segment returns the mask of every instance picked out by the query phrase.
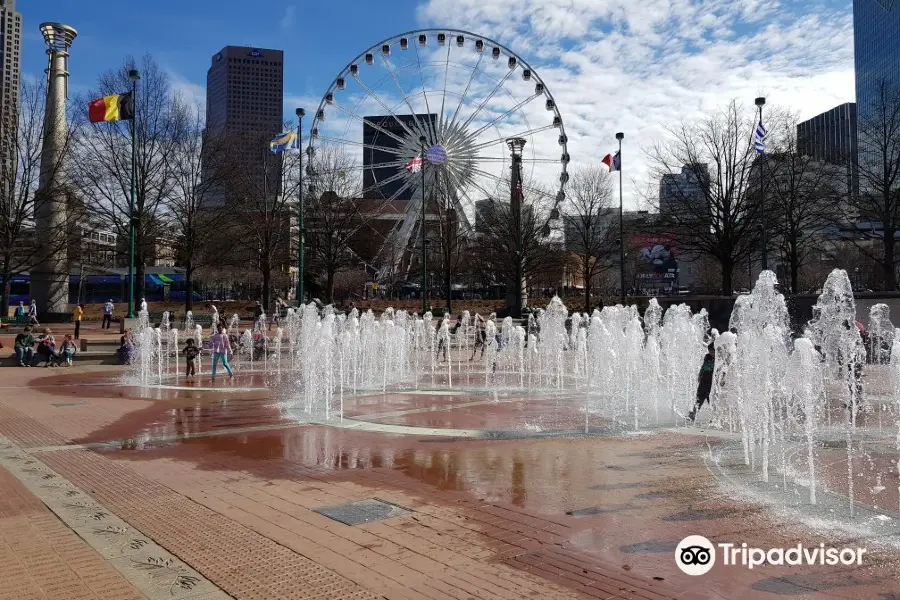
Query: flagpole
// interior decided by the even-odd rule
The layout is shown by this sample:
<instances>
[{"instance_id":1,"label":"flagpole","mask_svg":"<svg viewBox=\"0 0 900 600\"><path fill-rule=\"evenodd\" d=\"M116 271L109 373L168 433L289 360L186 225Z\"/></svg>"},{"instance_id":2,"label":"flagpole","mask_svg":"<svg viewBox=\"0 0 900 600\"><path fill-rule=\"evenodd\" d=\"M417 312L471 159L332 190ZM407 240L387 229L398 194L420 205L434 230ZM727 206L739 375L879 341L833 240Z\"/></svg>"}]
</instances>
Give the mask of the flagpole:
<instances>
[{"instance_id":1,"label":"flagpole","mask_svg":"<svg viewBox=\"0 0 900 600\"><path fill-rule=\"evenodd\" d=\"M127 73L132 82L132 115L130 131L131 135L131 174L129 208L129 256L128 279L128 301L127 318L134 318L135 266L135 256L136 226L135 207L136 179L137 170L136 165L136 127L138 109L137 104L137 82L140 78L139 71L132 69Z\"/></svg>"},{"instance_id":2,"label":"flagpole","mask_svg":"<svg viewBox=\"0 0 900 600\"><path fill-rule=\"evenodd\" d=\"M624 137L624 133L620 132L615 134L618 141L619 149L618 153L619 159L619 163L618 167L619 173L619 194L620 198L619 215L620 251L620 300L623 307L626 302L625 283L625 256L624 235L623 212L623 192L622 159L621 155L622 145L622 141Z\"/></svg>"},{"instance_id":3,"label":"flagpole","mask_svg":"<svg viewBox=\"0 0 900 600\"><path fill-rule=\"evenodd\" d=\"M425 148L426 136L420 136L420 164L422 184L421 230L422 246L422 314L424 315L427 310L428 297L427 274L426 226L426 206L425 183L425 158L426 152Z\"/></svg>"},{"instance_id":4,"label":"flagpole","mask_svg":"<svg viewBox=\"0 0 900 600\"><path fill-rule=\"evenodd\" d=\"M302 145L302 118L305 114L304 108L297 108L295 111L298 119L297 140L297 146L299 154L298 199L299 217L298 221L299 233L299 246L298 250L299 256L297 292L297 304L298 308L302 306L304 294L305 247L305 207L303 199L303 165L302 156L303 152Z\"/></svg>"},{"instance_id":5,"label":"flagpole","mask_svg":"<svg viewBox=\"0 0 900 600\"><path fill-rule=\"evenodd\" d=\"M766 206L764 189L763 168L765 157L764 151L761 152L759 170L760 202L761 217L762 239L761 268L763 271L768 270L768 246L766 220ZM759 97L755 99L755 103L758 108L759 120L759 126L762 126L763 118L763 107L766 101L764 97Z\"/></svg>"}]
</instances>

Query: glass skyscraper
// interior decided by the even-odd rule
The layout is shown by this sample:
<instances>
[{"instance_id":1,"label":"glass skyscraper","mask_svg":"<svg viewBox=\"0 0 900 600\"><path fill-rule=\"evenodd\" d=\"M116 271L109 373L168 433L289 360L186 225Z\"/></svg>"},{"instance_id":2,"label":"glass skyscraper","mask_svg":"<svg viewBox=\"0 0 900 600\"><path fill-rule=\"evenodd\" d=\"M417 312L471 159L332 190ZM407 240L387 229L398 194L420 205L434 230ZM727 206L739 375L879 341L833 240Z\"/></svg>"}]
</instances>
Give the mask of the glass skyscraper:
<instances>
[{"instance_id":1,"label":"glass skyscraper","mask_svg":"<svg viewBox=\"0 0 900 600\"><path fill-rule=\"evenodd\" d=\"M853 0L854 18L854 39L857 111L858 122L862 128L875 114L883 83L896 93L900 93L900 0Z\"/></svg>"}]
</instances>

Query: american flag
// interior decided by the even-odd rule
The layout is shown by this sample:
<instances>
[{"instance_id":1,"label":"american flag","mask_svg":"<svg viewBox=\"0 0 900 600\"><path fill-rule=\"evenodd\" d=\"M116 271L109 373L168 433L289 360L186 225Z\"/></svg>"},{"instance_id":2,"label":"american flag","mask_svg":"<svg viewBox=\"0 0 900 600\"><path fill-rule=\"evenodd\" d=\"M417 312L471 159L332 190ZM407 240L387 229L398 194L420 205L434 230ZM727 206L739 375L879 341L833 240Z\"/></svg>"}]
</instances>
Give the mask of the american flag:
<instances>
[{"instance_id":1,"label":"american flag","mask_svg":"<svg viewBox=\"0 0 900 600\"><path fill-rule=\"evenodd\" d=\"M422 165L422 161L421 156L417 156L407 162L405 166L406 170L412 173L418 173L421 169Z\"/></svg>"}]
</instances>

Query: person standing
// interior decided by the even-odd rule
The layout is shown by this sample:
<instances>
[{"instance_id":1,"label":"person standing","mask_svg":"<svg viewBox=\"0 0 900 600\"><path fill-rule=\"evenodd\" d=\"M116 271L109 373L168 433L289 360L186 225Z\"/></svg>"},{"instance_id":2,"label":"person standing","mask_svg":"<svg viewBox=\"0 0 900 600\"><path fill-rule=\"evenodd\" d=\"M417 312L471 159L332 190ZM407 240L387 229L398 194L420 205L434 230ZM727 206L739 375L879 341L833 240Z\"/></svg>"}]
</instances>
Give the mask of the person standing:
<instances>
[{"instance_id":1,"label":"person standing","mask_svg":"<svg viewBox=\"0 0 900 600\"><path fill-rule=\"evenodd\" d=\"M185 347L182 353L184 355L186 362L186 378L190 378L196 375L196 368L198 360L199 352L195 342L194 338L187 338Z\"/></svg>"},{"instance_id":2,"label":"person standing","mask_svg":"<svg viewBox=\"0 0 900 600\"><path fill-rule=\"evenodd\" d=\"M22 301L19 301L19 303L15 310L14 316L18 318L22 318L26 316L26 311L24 305Z\"/></svg>"},{"instance_id":3,"label":"person standing","mask_svg":"<svg viewBox=\"0 0 900 600\"><path fill-rule=\"evenodd\" d=\"M689 413L688 418L691 422L695 422L696 414L700 409L709 399L712 389L715 361L714 353L711 351L706 353L698 377L698 386L696 396L696 402L694 407Z\"/></svg>"},{"instance_id":4,"label":"person standing","mask_svg":"<svg viewBox=\"0 0 900 600\"><path fill-rule=\"evenodd\" d=\"M142 297L140 305L140 311L143 312L148 312L148 305L145 298Z\"/></svg>"},{"instance_id":5,"label":"person standing","mask_svg":"<svg viewBox=\"0 0 900 600\"><path fill-rule=\"evenodd\" d=\"M75 306L73 310L74 328L74 339L76 340L80 339L80 331L81 323L83 318L84 310L84 304L80 303Z\"/></svg>"},{"instance_id":6,"label":"person standing","mask_svg":"<svg viewBox=\"0 0 900 600\"><path fill-rule=\"evenodd\" d=\"M228 355L232 353L232 350L229 338L225 332L225 328L220 325L217 330L217 333L210 337L210 343L212 347L213 356L212 371L212 379L216 378L217 365L221 359L224 367L229 374L233 379L234 375L228 361Z\"/></svg>"},{"instance_id":7,"label":"person standing","mask_svg":"<svg viewBox=\"0 0 900 600\"><path fill-rule=\"evenodd\" d=\"M114 309L114 305L111 299L104 305L101 329L109 329L111 325Z\"/></svg>"},{"instance_id":8,"label":"person standing","mask_svg":"<svg viewBox=\"0 0 900 600\"><path fill-rule=\"evenodd\" d=\"M37 310L36 301L32 298L29 308L28 316L30 325L39 325L37 314Z\"/></svg>"}]
</instances>

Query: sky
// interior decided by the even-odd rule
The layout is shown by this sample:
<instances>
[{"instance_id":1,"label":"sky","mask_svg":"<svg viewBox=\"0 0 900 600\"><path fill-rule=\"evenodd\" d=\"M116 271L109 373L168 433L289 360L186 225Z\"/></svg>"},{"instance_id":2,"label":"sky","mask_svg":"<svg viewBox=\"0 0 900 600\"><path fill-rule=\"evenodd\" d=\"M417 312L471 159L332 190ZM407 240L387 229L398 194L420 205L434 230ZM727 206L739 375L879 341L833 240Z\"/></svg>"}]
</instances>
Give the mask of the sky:
<instances>
[{"instance_id":1,"label":"sky","mask_svg":"<svg viewBox=\"0 0 900 600\"><path fill-rule=\"evenodd\" d=\"M385 39L419 28L442 27L471 31L504 44L529 63L554 96L568 135L572 166L595 164L616 147L615 132L624 131L623 154L626 205L635 206L648 186L645 150L666 136L665 125L698 118L734 99L744 102L751 115L755 96L766 95L768 104L793 110L803 120L854 98L852 4L846 0L520 0L394 0L388 2L285 0L254 2L231 0L162 0L128 3L111 12L106 5L69 0L18 0L18 10L23 13L23 74L40 77L47 63L38 23L58 20L79 30L70 57L71 87L75 93L92 89L100 73L120 65L124 56L150 53L169 74L175 89L204 101L206 72L214 53L227 44L285 50L285 116L291 116L298 105L312 113L331 83L351 59Z\"/></svg>"}]
</instances>

